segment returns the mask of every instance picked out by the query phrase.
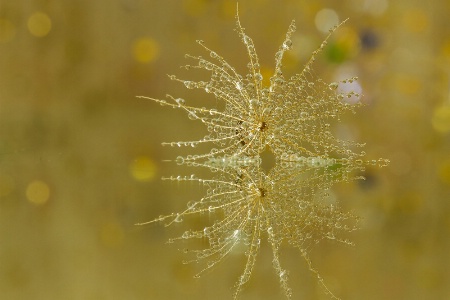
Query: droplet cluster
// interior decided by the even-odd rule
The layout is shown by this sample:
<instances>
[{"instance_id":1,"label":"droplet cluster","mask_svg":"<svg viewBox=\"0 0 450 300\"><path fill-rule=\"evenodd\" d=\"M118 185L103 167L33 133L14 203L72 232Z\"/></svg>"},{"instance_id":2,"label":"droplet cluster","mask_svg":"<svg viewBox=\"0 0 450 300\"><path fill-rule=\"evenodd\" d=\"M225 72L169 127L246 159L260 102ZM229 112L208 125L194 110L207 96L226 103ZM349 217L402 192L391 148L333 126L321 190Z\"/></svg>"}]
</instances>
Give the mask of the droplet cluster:
<instances>
[{"instance_id":1,"label":"droplet cluster","mask_svg":"<svg viewBox=\"0 0 450 300\"><path fill-rule=\"evenodd\" d=\"M209 134L196 141L167 142L162 145L174 147L195 147L200 144L211 144L210 151L176 157L176 164L193 168L205 168L215 173L213 178L205 179L194 176L173 176L162 179L174 181L196 181L207 189L206 195L197 201L188 202L186 210L161 217L141 224L165 221L167 226L177 222L182 222L184 217L194 214L210 213L217 217L216 221L200 230L188 230L179 237L170 239L169 243L182 239L207 239L209 247L199 250L185 250L193 257L185 263L205 261L205 266L196 277L213 267L236 248L245 247L246 261L243 272L236 283L234 297L238 296L243 286L250 279L262 238L267 238L273 253L273 266L286 297L291 298L292 293L288 283L288 271L282 267L279 257L280 246L287 245L300 249L300 253L327 293L336 298L328 289L319 274L313 267L308 255L310 248L323 240L331 240L348 244L352 243L341 236L358 228L358 218L350 213L342 211L338 204L328 201L330 190L335 183L361 179L354 171L363 171L366 165L386 166L387 160L363 160L364 151L356 151L365 144L336 139L331 130L331 120L337 120L346 110L354 113L359 104L350 104L343 99L359 95L353 91L343 94L338 91L339 84L356 80L352 78L338 82L326 83L313 72L312 66L316 57L326 45L329 37L338 26L333 27L325 40L313 54L300 73L286 79L282 71L283 54L292 47L291 37L295 30L295 22L290 23L285 39L275 55L275 71L268 88L263 85L260 65L253 41L245 32L236 15L236 31L246 48L249 60L248 74L242 76L218 54L207 47L203 41L196 41L210 55L208 59L198 56L186 55L196 64L185 66L189 69L203 69L211 74L207 81L186 81L170 74L169 79L181 82L187 89L201 89L215 98L218 107L208 108L198 108L181 98L167 97L169 101L145 97L162 105L184 110L190 119L203 122ZM276 161L274 167L266 172L261 167L261 154L267 149L272 152Z\"/></svg>"}]
</instances>

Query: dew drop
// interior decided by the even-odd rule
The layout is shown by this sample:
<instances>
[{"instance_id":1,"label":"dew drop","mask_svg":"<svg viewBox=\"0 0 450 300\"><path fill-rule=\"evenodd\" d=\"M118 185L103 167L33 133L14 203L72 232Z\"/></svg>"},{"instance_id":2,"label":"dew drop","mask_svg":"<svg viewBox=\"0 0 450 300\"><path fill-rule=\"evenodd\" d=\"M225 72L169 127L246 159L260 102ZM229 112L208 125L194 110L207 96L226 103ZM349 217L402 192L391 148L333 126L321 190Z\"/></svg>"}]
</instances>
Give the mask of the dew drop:
<instances>
[{"instance_id":1,"label":"dew drop","mask_svg":"<svg viewBox=\"0 0 450 300\"><path fill-rule=\"evenodd\" d=\"M186 88L191 89L193 89L195 87L195 83L191 81L184 81L184 85L185 83Z\"/></svg>"},{"instance_id":2,"label":"dew drop","mask_svg":"<svg viewBox=\"0 0 450 300\"><path fill-rule=\"evenodd\" d=\"M328 239L335 239L335 237L333 233L332 232L328 232L326 236L327 236Z\"/></svg>"},{"instance_id":3,"label":"dew drop","mask_svg":"<svg viewBox=\"0 0 450 300\"><path fill-rule=\"evenodd\" d=\"M329 84L329 88L332 90L336 90L338 87L338 83L334 82L333 82Z\"/></svg>"},{"instance_id":4,"label":"dew drop","mask_svg":"<svg viewBox=\"0 0 450 300\"><path fill-rule=\"evenodd\" d=\"M185 100L181 98L178 98L175 100L179 107L185 104Z\"/></svg>"},{"instance_id":5,"label":"dew drop","mask_svg":"<svg viewBox=\"0 0 450 300\"><path fill-rule=\"evenodd\" d=\"M198 119L198 116L193 112L189 112L188 117L189 119L193 120Z\"/></svg>"},{"instance_id":6,"label":"dew drop","mask_svg":"<svg viewBox=\"0 0 450 300\"><path fill-rule=\"evenodd\" d=\"M250 107L250 108L254 109L259 106L258 100L256 99L252 99L249 101Z\"/></svg>"},{"instance_id":7,"label":"dew drop","mask_svg":"<svg viewBox=\"0 0 450 300\"><path fill-rule=\"evenodd\" d=\"M174 219L174 223L175 222L179 223L183 221L183 219L181 215L179 214L177 214L176 218Z\"/></svg>"},{"instance_id":8,"label":"dew drop","mask_svg":"<svg viewBox=\"0 0 450 300\"><path fill-rule=\"evenodd\" d=\"M287 39L283 44L283 46L282 46L284 50L288 50L290 49L292 45L292 41L289 39Z\"/></svg>"},{"instance_id":9,"label":"dew drop","mask_svg":"<svg viewBox=\"0 0 450 300\"><path fill-rule=\"evenodd\" d=\"M390 161L388 159L384 159L380 158L378 161L378 166L381 167L385 167L389 165Z\"/></svg>"},{"instance_id":10,"label":"dew drop","mask_svg":"<svg viewBox=\"0 0 450 300\"><path fill-rule=\"evenodd\" d=\"M303 119L309 118L307 117L309 116L308 112L304 111L303 110L300 114L300 118Z\"/></svg>"}]
</instances>

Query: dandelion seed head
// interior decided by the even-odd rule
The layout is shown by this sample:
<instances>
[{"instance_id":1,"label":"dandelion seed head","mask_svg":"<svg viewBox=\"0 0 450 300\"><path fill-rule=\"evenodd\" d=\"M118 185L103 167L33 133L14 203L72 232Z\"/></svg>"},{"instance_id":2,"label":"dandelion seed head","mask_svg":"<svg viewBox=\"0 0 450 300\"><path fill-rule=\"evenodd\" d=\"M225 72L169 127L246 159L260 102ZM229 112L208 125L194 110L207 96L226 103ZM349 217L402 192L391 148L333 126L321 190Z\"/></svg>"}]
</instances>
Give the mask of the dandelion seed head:
<instances>
[{"instance_id":1,"label":"dandelion seed head","mask_svg":"<svg viewBox=\"0 0 450 300\"><path fill-rule=\"evenodd\" d=\"M341 210L337 201L327 201L330 197L330 190L334 184L359 179L354 173L362 172L367 165L386 166L388 160L364 160L365 152L357 150L364 144L337 139L330 130L332 120L338 120L343 113L354 112L359 105L360 86L355 84L356 78L352 77L329 83L320 78L314 71L313 62L326 45L328 39L337 26L333 27L323 43L314 51L301 72L287 78L282 70L283 55L292 48L292 36L295 30L295 22L291 23L283 41L275 55L275 70L268 87L263 85L263 77L253 41L244 31L236 15L236 30L246 50L249 59L247 75L241 75L218 53L208 48L203 41L197 41L210 58L186 55L196 63L189 69L202 69L210 75L206 81L183 80L171 75L169 79L178 81L189 89L203 89L213 97L218 105L207 108L200 108L186 104L183 99L167 96L168 100L150 99L162 105L184 110L190 120L203 122L208 134L196 141L168 142L162 144L174 147L205 145L210 145L209 151L177 157L175 161L180 166L207 169L215 175L210 178L199 178L194 175L162 178L173 181L198 181L206 190L206 195L199 200L189 202L185 211L160 217L150 222L180 223L191 215L209 213L213 216L211 224L197 231L187 231L179 237L170 240L201 238L208 241L208 248L185 251L194 257L186 263L206 261L205 266L195 277L214 267L238 247L244 246L246 261L243 271L235 286L234 299L238 296L244 285L250 279L263 238L267 238L273 254L273 265L287 299L293 295L288 283L288 271L282 268L279 258L279 249L282 244L288 244L298 249L326 292L336 298L326 287L318 272L314 269L308 255L311 247L324 240L331 240L351 245L349 240L339 237L358 228L358 217ZM262 167L268 150L273 156L275 162L267 171ZM322 29L331 25L323 24L322 15L328 16L335 11L322 11L316 19ZM338 23L336 14L332 24Z\"/></svg>"}]
</instances>

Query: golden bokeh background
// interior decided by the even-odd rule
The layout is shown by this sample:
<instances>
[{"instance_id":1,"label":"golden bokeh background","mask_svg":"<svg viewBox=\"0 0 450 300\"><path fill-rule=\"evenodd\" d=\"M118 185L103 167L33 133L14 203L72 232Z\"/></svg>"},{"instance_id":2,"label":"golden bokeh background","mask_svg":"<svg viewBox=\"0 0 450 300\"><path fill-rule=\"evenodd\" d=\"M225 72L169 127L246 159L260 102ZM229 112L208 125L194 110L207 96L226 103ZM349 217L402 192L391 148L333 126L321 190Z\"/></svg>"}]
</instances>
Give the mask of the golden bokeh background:
<instances>
[{"instance_id":1,"label":"golden bokeh background","mask_svg":"<svg viewBox=\"0 0 450 300\"><path fill-rule=\"evenodd\" d=\"M0 0L0 299L231 299L232 288L244 266L241 256L232 257L200 279L192 279L200 265L183 265L183 248L192 247L191 243L165 244L166 240L201 222L208 222L208 216L168 228L157 224L139 227L135 223L152 219L161 214L183 209L188 201L198 199L205 191L195 184L176 184L160 180L161 176L193 173L197 171L178 168L175 163L165 162L188 150L162 147L160 142L197 139L206 134L201 124L189 120L183 113L134 97L138 95L164 98L166 93L183 97L195 106L211 105L210 95L185 90L182 85L168 79L167 74L175 74L183 78L207 78L207 74L178 68L188 62L184 53L208 56L194 41L200 39L223 56L242 73L247 63L245 49L234 30L235 0L107 0L89 1ZM348 22L335 33L329 45L315 65L316 72L329 81L345 76L358 76L366 105L355 115L345 116L336 128L340 134L367 144L365 150L369 158L385 157L392 161L388 168L366 170L367 181L337 186L334 193L344 207L363 217L360 230L351 235L355 247L323 242L311 251L311 259L331 290L344 299L450 299L450 40L450 1L386 0L280 0L240 0L241 22L255 42L265 77L269 77L273 69L274 56L292 19L298 21L292 50L285 59L285 74L298 72L325 35L322 31L349 17ZM282 262L290 271L294 299L328 299L297 250L282 248ZM241 299L284 299L270 261L270 248L264 244L253 275Z\"/></svg>"}]
</instances>

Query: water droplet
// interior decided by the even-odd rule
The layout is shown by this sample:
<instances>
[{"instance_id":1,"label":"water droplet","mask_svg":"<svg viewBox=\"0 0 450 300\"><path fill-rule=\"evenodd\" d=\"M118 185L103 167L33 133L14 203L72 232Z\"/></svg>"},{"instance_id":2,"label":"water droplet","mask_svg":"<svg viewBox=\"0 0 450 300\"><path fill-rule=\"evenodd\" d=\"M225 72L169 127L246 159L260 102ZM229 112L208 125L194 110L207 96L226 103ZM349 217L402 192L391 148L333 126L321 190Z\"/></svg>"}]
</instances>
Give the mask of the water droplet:
<instances>
[{"instance_id":1,"label":"water droplet","mask_svg":"<svg viewBox=\"0 0 450 300\"><path fill-rule=\"evenodd\" d=\"M279 77L278 77L274 80L275 84L279 85L283 85L285 81L281 78Z\"/></svg>"},{"instance_id":2,"label":"water droplet","mask_svg":"<svg viewBox=\"0 0 450 300\"><path fill-rule=\"evenodd\" d=\"M308 112L304 111L303 110L300 114L300 118L303 119L309 118L307 117L309 116Z\"/></svg>"},{"instance_id":3,"label":"water droplet","mask_svg":"<svg viewBox=\"0 0 450 300\"><path fill-rule=\"evenodd\" d=\"M251 99L249 102L251 110L252 109L254 109L258 107L259 105L259 103L257 99Z\"/></svg>"},{"instance_id":4,"label":"water droplet","mask_svg":"<svg viewBox=\"0 0 450 300\"><path fill-rule=\"evenodd\" d=\"M182 216L178 213L177 212L176 218L174 219L174 223L175 222L179 223L183 221L183 220Z\"/></svg>"},{"instance_id":5,"label":"water droplet","mask_svg":"<svg viewBox=\"0 0 450 300\"><path fill-rule=\"evenodd\" d=\"M184 83L186 87L186 88L191 89L192 89L196 86L194 82L190 81L184 81Z\"/></svg>"},{"instance_id":6,"label":"water droplet","mask_svg":"<svg viewBox=\"0 0 450 300\"><path fill-rule=\"evenodd\" d=\"M283 44L283 46L282 46L284 50L288 50L290 49L292 45L292 41L289 39L287 39Z\"/></svg>"},{"instance_id":7,"label":"water droplet","mask_svg":"<svg viewBox=\"0 0 450 300\"><path fill-rule=\"evenodd\" d=\"M338 87L338 83L334 82L333 82L329 84L329 88L332 90L336 90Z\"/></svg>"},{"instance_id":8,"label":"water droplet","mask_svg":"<svg viewBox=\"0 0 450 300\"><path fill-rule=\"evenodd\" d=\"M387 159L383 159L381 157L378 161L378 166L380 167L384 167L389 165L390 161Z\"/></svg>"},{"instance_id":9,"label":"water droplet","mask_svg":"<svg viewBox=\"0 0 450 300\"><path fill-rule=\"evenodd\" d=\"M179 98L175 99L175 100L179 107L185 104L185 100L181 98Z\"/></svg>"},{"instance_id":10,"label":"water droplet","mask_svg":"<svg viewBox=\"0 0 450 300\"><path fill-rule=\"evenodd\" d=\"M193 120L198 119L198 116L193 112L189 112L188 117L189 119Z\"/></svg>"},{"instance_id":11,"label":"water droplet","mask_svg":"<svg viewBox=\"0 0 450 300\"><path fill-rule=\"evenodd\" d=\"M335 237L333 233L332 232L328 232L326 236L328 239L335 239Z\"/></svg>"},{"instance_id":12,"label":"water droplet","mask_svg":"<svg viewBox=\"0 0 450 300\"><path fill-rule=\"evenodd\" d=\"M179 165L183 164L184 162L184 158L182 156L178 156L176 159L176 163Z\"/></svg>"}]
</instances>

